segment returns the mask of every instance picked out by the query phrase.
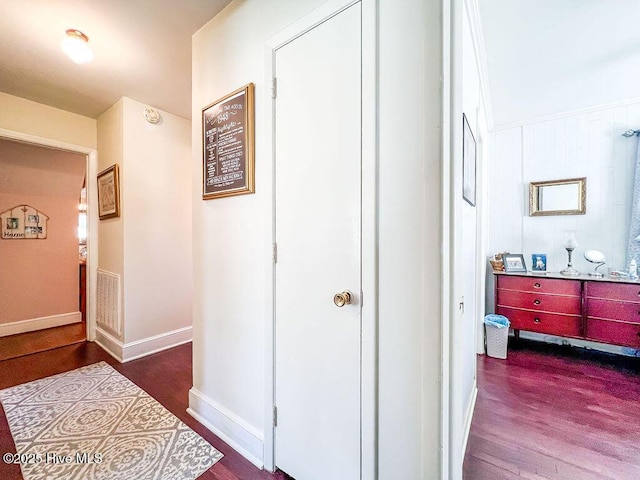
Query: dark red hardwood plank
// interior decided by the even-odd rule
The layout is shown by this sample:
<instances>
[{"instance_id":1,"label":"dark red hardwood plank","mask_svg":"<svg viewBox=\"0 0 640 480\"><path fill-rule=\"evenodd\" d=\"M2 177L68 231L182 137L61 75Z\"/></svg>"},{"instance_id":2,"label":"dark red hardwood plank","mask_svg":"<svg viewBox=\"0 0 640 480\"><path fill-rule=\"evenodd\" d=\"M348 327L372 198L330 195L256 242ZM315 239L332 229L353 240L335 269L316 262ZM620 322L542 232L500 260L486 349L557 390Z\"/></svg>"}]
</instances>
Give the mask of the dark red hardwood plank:
<instances>
[{"instance_id":1,"label":"dark red hardwood plank","mask_svg":"<svg viewBox=\"0 0 640 480\"><path fill-rule=\"evenodd\" d=\"M523 341L510 346L507 360L501 360L483 356L478 361L478 397L465 457L464 480L492 478L535 478L573 480L631 480L640 477L640 360L581 349Z\"/></svg>"}]
</instances>

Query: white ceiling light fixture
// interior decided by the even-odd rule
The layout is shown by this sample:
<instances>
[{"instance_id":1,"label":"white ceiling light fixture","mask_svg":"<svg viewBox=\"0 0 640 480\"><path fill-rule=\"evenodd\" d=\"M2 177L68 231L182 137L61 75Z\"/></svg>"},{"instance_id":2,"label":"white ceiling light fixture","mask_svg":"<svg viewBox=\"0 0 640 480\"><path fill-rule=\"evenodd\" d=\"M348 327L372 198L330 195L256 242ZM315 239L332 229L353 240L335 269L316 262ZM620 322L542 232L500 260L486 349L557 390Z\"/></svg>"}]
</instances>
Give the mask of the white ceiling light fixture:
<instances>
[{"instance_id":1,"label":"white ceiling light fixture","mask_svg":"<svg viewBox=\"0 0 640 480\"><path fill-rule=\"evenodd\" d=\"M91 61L93 58L93 53L88 44L88 37L80 31L75 29L67 29L65 38L64 38L61 43L62 50L71 58L71 60L78 64L82 64Z\"/></svg>"}]
</instances>

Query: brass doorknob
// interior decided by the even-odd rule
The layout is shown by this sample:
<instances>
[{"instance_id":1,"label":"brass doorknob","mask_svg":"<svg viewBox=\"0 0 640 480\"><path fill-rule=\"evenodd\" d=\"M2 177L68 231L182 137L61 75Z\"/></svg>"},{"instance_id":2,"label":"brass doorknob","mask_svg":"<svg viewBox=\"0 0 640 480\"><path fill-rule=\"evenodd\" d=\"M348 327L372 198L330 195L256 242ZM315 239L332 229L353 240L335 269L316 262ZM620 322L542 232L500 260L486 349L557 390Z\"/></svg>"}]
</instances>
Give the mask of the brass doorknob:
<instances>
[{"instance_id":1,"label":"brass doorknob","mask_svg":"<svg viewBox=\"0 0 640 480\"><path fill-rule=\"evenodd\" d=\"M335 294L333 299L336 306L341 307L345 306L343 305L351 304L352 300L352 296L351 292L347 291L343 291L343 292Z\"/></svg>"}]
</instances>

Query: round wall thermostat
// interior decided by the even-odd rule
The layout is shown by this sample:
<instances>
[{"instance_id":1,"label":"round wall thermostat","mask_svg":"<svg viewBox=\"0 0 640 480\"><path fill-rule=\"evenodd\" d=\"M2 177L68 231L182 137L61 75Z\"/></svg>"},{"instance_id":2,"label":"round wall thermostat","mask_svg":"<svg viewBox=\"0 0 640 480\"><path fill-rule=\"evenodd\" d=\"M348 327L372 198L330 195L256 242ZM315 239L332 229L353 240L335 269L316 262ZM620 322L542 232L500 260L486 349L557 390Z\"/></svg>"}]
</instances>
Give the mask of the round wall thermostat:
<instances>
[{"instance_id":1,"label":"round wall thermostat","mask_svg":"<svg viewBox=\"0 0 640 480\"><path fill-rule=\"evenodd\" d=\"M146 107L144 110L143 114L145 119L151 124L155 124L159 123L161 117L158 111L150 107Z\"/></svg>"}]
</instances>

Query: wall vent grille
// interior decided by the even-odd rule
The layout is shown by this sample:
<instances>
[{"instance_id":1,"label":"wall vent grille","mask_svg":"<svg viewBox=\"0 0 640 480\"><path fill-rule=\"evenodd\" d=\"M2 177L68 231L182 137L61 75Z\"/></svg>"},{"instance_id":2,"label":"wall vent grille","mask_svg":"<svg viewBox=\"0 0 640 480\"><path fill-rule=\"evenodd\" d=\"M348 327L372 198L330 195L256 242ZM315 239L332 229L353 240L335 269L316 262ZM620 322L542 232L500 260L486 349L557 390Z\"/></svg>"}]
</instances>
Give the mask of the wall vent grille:
<instances>
[{"instance_id":1,"label":"wall vent grille","mask_svg":"<svg viewBox=\"0 0 640 480\"><path fill-rule=\"evenodd\" d=\"M120 337L122 334L122 324L120 316L120 275L102 270L97 269L97 292L96 319L97 325Z\"/></svg>"}]
</instances>

